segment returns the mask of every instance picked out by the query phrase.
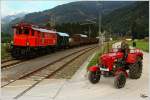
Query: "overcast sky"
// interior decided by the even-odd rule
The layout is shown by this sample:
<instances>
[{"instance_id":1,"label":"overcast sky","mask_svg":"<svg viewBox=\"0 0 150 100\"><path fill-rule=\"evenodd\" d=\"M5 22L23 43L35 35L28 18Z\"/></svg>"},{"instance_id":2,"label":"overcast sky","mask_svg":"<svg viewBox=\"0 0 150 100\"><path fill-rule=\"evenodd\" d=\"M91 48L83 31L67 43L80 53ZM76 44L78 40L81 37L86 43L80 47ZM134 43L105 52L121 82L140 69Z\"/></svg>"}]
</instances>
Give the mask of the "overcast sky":
<instances>
[{"instance_id":1,"label":"overcast sky","mask_svg":"<svg viewBox=\"0 0 150 100\"><path fill-rule=\"evenodd\" d=\"M25 12L23 13L36 12L41 11L53 8L59 5L67 3L74 1L78 1L76 0L0 0L1 4L1 16L3 17L9 15L16 15L14 14Z\"/></svg>"}]
</instances>

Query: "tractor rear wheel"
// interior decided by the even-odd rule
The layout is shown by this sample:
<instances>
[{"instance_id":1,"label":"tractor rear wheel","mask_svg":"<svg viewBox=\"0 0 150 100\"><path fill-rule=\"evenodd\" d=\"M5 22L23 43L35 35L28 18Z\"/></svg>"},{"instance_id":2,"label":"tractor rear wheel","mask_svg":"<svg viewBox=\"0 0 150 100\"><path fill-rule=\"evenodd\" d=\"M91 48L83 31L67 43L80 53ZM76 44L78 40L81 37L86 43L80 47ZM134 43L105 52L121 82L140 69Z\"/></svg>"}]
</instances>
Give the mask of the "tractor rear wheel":
<instances>
[{"instance_id":1,"label":"tractor rear wheel","mask_svg":"<svg viewBox=\"0 0 150 100\"><path fill-rule=\"evenodd\" d=\"M140 57L139 57L137 62L133 64L132 63L129 67L129 77L132 79L137 79L141 77L142 71L142 65L143 67L142 62Z\"/></svg>"},{"instance_id":2,"label":"tractor rear wheel","mask_svg":"<svg viewBox=\"0 0 150 100\"><path fill-rule=\"evenodd\" d=\"M90 82L94 84L99 82L101 76L101 72L100 71L96 71L92 72L94 71L89 71L88 77Z\"/></svg>"},{"instance_id":3,"label":"tractor rear wheel","mask_svg":"<svg viewBox=\"0 0 150 100\"><path fill-rule=\"evenodd\" d=\"M126 80L126 76L123 72L119 72L115 77L114 83L115 87L119 89L119 88L123 88L125 86Z\"/></svg>"}]
</instances>

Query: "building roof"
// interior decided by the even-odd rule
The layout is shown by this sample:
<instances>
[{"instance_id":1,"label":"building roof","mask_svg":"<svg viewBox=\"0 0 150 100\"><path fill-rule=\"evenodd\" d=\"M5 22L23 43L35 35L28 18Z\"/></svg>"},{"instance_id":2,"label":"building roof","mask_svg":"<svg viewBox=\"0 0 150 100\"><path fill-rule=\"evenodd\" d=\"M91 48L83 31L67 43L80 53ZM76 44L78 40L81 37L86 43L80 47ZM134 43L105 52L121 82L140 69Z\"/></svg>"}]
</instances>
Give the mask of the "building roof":
<instances>
[{"instance_id":1,"label":"building roof","mask_svg":"<svg viewBox=\"0 0 150 100\"><path fill-rule=\"evenodd\" d=\"M69 35L67 33L57 32L60 36L65 36L69 37Z\"/></svg>"},{"instance_id":2,"label":"building roof","mask_svg":"<svg viewBox=\"0 0 150 100\"><path fill-rule=\"evenodd\" d=\"M37 31L49 33L57 33L54 31L41 28L38 28L32 27L32 29Z\"/></svg>"},{"instance_id":3,"label":"building roof","mask_svg":"<svg viewBox=\"0 0 150 100\"><path fill-rule=\"evenodd\" d=\"M89 37L86 35L80 34L81 37Z\"/></svg>"},{"instance_id":4,"label":"building roof","mask_svg":"<svg viewBox=\"0 0 150 100\"><path fill-rule=\"evenodd\" d=\"M78 35L82 37L89 37L87 35L81 34L76 34L74 35Z\"/></svg>"}]
</instances>

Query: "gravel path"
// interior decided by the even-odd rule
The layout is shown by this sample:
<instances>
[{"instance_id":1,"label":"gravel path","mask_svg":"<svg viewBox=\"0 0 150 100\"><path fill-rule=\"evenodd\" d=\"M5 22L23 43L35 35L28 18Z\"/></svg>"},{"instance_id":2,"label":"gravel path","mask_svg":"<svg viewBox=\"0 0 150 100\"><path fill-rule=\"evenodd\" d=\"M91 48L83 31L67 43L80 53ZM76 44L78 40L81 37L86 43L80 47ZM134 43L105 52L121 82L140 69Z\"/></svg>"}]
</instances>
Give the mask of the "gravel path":
<instances>
[{"instance_id":1,"label":"gravel path","mask_svg":"<svg viewBox=\"0 0 150 100\"><path fill-rule=\"evenodd\" d=\"M61 70L51 77L51 78L58 79L65 78L66 79L70 79L74 74L80 67L87 59L88 57L92 55L92 54L98 50L98 48L96 48L84 54L76 59L72 62L66 66Z\"/></svg>"}]
</instances>

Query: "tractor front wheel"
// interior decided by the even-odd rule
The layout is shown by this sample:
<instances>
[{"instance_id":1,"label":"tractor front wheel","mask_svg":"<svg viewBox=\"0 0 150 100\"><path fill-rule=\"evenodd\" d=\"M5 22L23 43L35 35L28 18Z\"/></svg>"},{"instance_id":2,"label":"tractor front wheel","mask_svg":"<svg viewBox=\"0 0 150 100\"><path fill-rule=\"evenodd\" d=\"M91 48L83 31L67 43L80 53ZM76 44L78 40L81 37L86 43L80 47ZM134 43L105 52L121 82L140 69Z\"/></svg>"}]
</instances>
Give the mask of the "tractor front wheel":
<instances>
[{"instance_id":1,"label":"tractor front wheel","mask_svg":"<svg viewBox=\"0 0 150 100\"><path fill-rule=\"evenodd\" d=\"M96 71L92 72L94 71L89 71L88 77L90 82L94 84L98 83L99 81L101 76L101 72L100 71Z\"/></svg>"},{"instance_id":2,"label":"tractor front wheel","mask_svg":"<svg viewBox=\"0 0 150 100\"><path fill-rule=\"evenodd\" d=\"M125 86L126 80L126 76L123 72L119 72L115 77L114 83L115 87L119 89L119 88L123 88Z\"/></svg>"}]
</instances>

